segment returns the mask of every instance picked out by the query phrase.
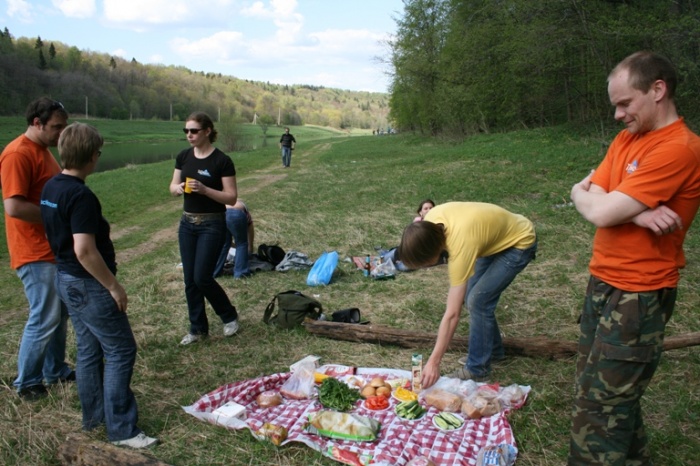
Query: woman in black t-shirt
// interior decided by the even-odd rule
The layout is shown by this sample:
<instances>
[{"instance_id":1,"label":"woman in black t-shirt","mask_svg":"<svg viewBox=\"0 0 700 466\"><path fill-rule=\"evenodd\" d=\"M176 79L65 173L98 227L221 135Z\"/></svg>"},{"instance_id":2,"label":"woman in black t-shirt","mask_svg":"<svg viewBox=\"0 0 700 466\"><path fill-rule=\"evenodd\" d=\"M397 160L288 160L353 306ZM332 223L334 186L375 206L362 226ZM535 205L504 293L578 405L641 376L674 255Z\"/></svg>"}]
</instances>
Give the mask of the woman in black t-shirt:
<instances>
[{"instance_id":1,"label":"woman in black t-shirt","mask_svg":"<svg viewBox=\"0 0 700 466\"><path fill-rule=\"evenodd\" d=\"M187 118L184 130L191 147L178 154L170 187L171 194L175 196L184 195L184 210L180 223L178 235L190 324L189 333L182 338L181 345L187 345L208 337L209 327L205 306L205 297L224 324L223 336L231 336L238 331L237 312L225 292L214 278L214 272L219 254L225 241L226 228L225 217L226 204L236 204L237 192L234 165L231 158L211 144L216 140L217 132L210 117L204 112L195 112Z\"/></svg>"}]
</instances>

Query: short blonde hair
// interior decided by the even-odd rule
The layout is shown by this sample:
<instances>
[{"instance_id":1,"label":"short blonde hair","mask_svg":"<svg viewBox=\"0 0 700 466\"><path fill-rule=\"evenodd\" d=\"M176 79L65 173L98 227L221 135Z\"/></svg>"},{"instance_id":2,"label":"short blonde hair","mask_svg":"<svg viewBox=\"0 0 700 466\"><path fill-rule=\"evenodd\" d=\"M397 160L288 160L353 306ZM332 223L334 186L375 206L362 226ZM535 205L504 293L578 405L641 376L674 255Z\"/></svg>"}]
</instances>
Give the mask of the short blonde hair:
<instances>
[{"instance_id":1,"label":"short blonde hair","mask_svg":"<svg viewBox=\"0 0 700 466\"><path fill-rule=\"evenodd\" d=\"M78 122L74 122L65 128L61 134L58 143L58 150L62 163L64 169L80 169L86 166L92 160L92 156L103 146L104 142L103 138L99 133L97 129L90 125Z\"/></svg>"}]
</instances>

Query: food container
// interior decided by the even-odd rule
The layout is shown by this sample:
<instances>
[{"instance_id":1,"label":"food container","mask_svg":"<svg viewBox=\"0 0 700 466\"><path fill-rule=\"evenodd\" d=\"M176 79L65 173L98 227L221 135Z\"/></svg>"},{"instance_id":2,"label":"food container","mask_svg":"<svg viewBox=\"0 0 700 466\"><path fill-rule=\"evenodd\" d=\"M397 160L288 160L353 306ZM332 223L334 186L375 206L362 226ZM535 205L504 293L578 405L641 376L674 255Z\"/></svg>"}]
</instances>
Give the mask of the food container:
<instances>
[{"instance_id":1,"label":"food container","mask_svg":"<svg viewBox=\"0 0 700 466\"><path fill-rule=\"evenodd\" d=\"M421 384L422 373L423 361L422 354L413 354L412 359L412 391L416 393L420 393L422 387Z\"/></svg>"}]
</instances>

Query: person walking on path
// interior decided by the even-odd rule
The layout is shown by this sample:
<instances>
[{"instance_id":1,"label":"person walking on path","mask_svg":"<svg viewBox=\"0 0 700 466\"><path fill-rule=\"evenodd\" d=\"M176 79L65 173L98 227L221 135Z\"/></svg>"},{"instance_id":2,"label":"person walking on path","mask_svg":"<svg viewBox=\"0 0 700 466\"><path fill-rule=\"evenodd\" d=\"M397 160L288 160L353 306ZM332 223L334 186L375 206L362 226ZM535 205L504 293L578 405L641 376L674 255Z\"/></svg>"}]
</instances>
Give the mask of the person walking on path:
<instances>
[{"instance_id":1,"label":"person walking on path","mask_svg":"<svg viewBox=\"0 0 700 466\"><path fill-rule=\"evenodd\" d=\"M180 345L188 345L208 337L209 327L205 304L205 298L223 322L223 334L228 338L239 331L238 313L225 292L213 276L226 236L226 205L235 205L237 198L236 172L232 159L213 145L217 138L217 132L210 117L205 112L195 112L187 118L184 131L191 146L178 154L169 190L173 196L184 196L183 205L184 211L180 222L178 234L190 326L190 330L181 340Z\"/></svg>"},{"instance_id":2,"label":"person walking on path","mask_svg":"<svg viewBox=\"0 0 700 466\"><path fill-rule=\"evenodd\" d=\"M423 388L431 387L440 378L440 363L454 335L463 307L469 309L470 319L469 351L466 364L447 376L464 380L485 381L489 378L492 360L504 358L502 339L495 314L500 296L513 280L536 257L537 241L534 226L530 220L496 205L477 202L452 202L435 206L425 214L423 221L412 223L405 229L397 251L398 257L410 270L435 265L445 250L449 254L448 271L450 285L445 311L439 327L436 343L423 371L421 381Z\"/></svg>"},{"instance_id":3,"label":"person walking on path","mask_svg":"<svg viewBox=\"0 0 700 466\"><path fill-rule=\"evenodd\" d=\"M280 144L282 159L283 167L286 168L290 167L291 163L292 152L295 147L296 141L293 135L289 132L289 128L285 126L284 130L284 134L281 136L279 144Z\"/></svg>"},{"instance_id":4,"label":"person walking on path","mask_svg":"<svg viewBox=\"0 0 700 466\"><path fill-rule=\"evenodd\" d=\"M568 462L570 466L597 465L603 466L650 465L651 461L640 401L656 370L662 353L665 329L674 309L680 270L686 263L682 245L700 204L700 138L691 131L677 112L674 97L677 81L675 69L667 59L655 53L643 51L632 54L619 63L608 76L608 94L615 111L615 118L627 126L615 137L599 167L572 188L571 199L582 216L597 227L593 242L593 253L589 266L590 276L581 314L575 392Z\"/></svg>"},{"instance_id":5,"label":"person walking on path","mask_svg":"<svg viewBox=\"0 0 700 466\"><path fill-rule=\"evenodd\" d=\"M156 444L158 440L144 434L137 426L138 416L136 399L130 387L137 350L135 339L127 315L127 293L116 278L117 271L114 246L110 238L110 226L103 216L100 201L85 183L86 178L95 171L100 155L104 139L93 126L76 122L66 128L57 143L63 167L62 172L48 181L44 187L41 198L41 213L49 242L57 260L56 282L60 297L67 307L75 330L77 346L77 383L82 412L82 425L84 430L91 430L104 424L110 441L116 445L140 449Z\"/></svg>"},{"instance_id":6,"label":"person walking on path","mask_svg":"<svg viewBox=\"0 0 700 466\"><path fill-rule=\"evenodd\" d=\"M68 314L56 291L54 280L56 271L54 255L46 238L39 207L41 190L49 179L60 172L60 167L47 147L57 145L59 137L67 124L68 114L61 103L43 96L29 104L26 113L27 131L7 145L0 156L0 184L2 190L7 241L11 265L22 282L29 305L29 314L21 339L17 364L19 373L13 383L20 397L32 400L47 395L46 384L75 381L75 373L65 361L65 354Z\"/></svg>"}]
</instances>

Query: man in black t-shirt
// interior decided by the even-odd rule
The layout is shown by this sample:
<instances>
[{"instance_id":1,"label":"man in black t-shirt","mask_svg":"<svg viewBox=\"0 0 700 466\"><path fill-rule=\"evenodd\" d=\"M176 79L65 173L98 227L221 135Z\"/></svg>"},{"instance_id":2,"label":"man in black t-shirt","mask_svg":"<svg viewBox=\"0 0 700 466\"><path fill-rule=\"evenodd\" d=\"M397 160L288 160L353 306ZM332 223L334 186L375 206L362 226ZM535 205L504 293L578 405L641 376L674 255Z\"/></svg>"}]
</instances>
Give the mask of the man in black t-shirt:
<instances>
[{"instance_id":1,"label":"man in black t-shirt","mask_svg":"<svg viewBox=\"0 0 700 466\"><path fill-rule=\"evenodd\" d=\"M282 163L285 168L289 167L291 163L291 157L293 148L294 149L296 141L293 135L289 132L289 128L285 126L284 133L280 139L280 146L282 153Z\"/></svg>"}]
</instances>

